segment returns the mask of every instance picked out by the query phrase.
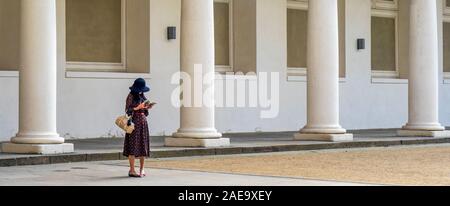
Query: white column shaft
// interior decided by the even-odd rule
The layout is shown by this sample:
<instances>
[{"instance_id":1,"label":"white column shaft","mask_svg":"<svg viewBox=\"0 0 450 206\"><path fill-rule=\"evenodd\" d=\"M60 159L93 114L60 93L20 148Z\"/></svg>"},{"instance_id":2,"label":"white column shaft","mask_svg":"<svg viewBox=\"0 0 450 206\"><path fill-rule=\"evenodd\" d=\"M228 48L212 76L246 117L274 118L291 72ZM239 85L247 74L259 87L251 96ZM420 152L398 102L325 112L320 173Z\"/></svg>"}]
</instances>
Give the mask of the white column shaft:
<instances>
[{"instance_id":1,"label":"white column shaft","mask_svg":"<svg viewBox=\"0 0 450 206\"><path fill-rule=\"evenodd\" d=\"M55 0L21 0L21 7L20 60L20 78L19 85L20 89L19 100L19 132L16 137L12 139L12 143L31 144L56 144L63 143L64 139L58 136L56 126L56 51L56 4Z\"/></svg>"},{"instance_id":2,"label":"white column shaft","mask_svg":"<svg viewBox=\"0 0 450 206\"><path fill-rule=\"evenodd\" d=\"M187 73L191 77L192 83L191 87L193 92L192 99L193 107L181 107L181 127L174 137L193 138L218 138L222 136L215 128L215 110L214 106L208 106L203 104L204 101L214 104L214 73L215 69L214 30L214 0L182 0L181 23L181 71ZM202 102L197 101L197 105L194 105L194 98L195 96L204 98ZM195 68L202 68L201 76L199 75L195 76ZM203 89L196 90L197 87L203 79ZM207 75L212 78L202 78Z\"/></svg>"},{"instance_id":3,"label":"white column shaft","mask_svg":"<svg viewBox=\"0 0 450 206\"><path fill-rule=\"evenodd\" d=\"M307 112L308 123L301 133L314 133L337 134L346 133L346 130L341 128L339 121L339 43L338 20L338 7L337 0L314 0L309 1L308 20L308 29L307 36L308 40L307 49L307 62L308 72L307 95L308 99Z\"/></svg>"},{"instance_id":4,"label":"white column shaft","mask_svg":"<svg viewBox=\"0 0 450 206\"><path fill-rule=\"evenodd\" d=\"M408 124L403 128L410 130L418 130L441 131L445 129L440 125L438 115L438 37L437 12L436 1L432 0L411 0L410 29L410 54L409 59L410 63L409 80L409 119Z\"/></svg>"}]
</instances>

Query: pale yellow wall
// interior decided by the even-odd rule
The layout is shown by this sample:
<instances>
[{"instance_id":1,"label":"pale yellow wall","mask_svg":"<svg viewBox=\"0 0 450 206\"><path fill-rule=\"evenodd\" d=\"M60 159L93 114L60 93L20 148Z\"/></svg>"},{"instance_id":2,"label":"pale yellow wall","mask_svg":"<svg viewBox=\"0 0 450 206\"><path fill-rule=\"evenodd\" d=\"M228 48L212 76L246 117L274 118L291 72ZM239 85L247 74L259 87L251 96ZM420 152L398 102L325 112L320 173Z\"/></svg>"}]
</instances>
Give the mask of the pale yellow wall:
<instances>
[{"instance_id":1,"label":"pale yellow wall","mask_svg":"<svg viewBox=\"0 0 450 206\"><path fill-rule=\"evenodd\" d=\"M440 33L440 38L442 41L442 47L440 47L442 54L442 58L439 60L442 60L443 69L441 69L445 72L450 72L450 22L446 21L443 20L444 16L443 16L439 19L438 17L438 22L443 22L442 25ZM450 7L450 0L444 0L439 4L443 6L439 9L442 10L446 7ZM447 16L444 18L448 18L448 14L444 14Z\"/></svg>"},{"instance_id":2,"label":"pale yellow wall","mask_svg":"<svg viewBox=\"0 0 450 206\"><path fill-rule=\"evenodd\" d=\"M230 39L229 30L230 26L229 15L229 10L230 8L228 3L214 2L214 11L215 19L214 17L215 35L215 65L230 65Z\"/></svg>"},{"instance_id":3,"label":"pale yellow wall","mask_svg":"<svg viewBox=\"0 0 450 206\"><path fill-rule=\"evenodd\" d=\"M399 70L400 78L402 79L406 79L408 78L409 64L409 18L410 14L409 10L410 4L410 0L399 0L399 23L398 27L399 31L398 36L398 40L399 46L398 50L399 54L398 60L399 66Z\"/></svg>"},{"instance_id":4,"label":"pale yellow wall","mask_svg":"<svg viewBox=\"0 0 450 206\"><path fill-rule=\"evenodd\" d=\"M0 70L18 70L19 64L19 50L20 12L20 0L0 0Z\"/></svg>"},{"instance_id":5,"label":"pale yellow wall","mask_svg":"<svg viewBox=\"0 0 450 206\"><path fill-rule=\"evenodd\" d=\"M256 48L257 50L256 41L256 6L257 0L234 0L233 5L233 14L234 48L234 72L242 72L246 73L251 72L256 72Z\"/></svg>"},{"instance_id":6,"label":"pale yellow wall","mask_svg":"<svg viewBox=\"0 0 450 206\"><path fill-rule=\"evenodd\" d=\"M377 24L377 22L372 22L372 54L371 56L372 60L372 69L384 71L394 71L397 63L398 65L399 78L404 79L408 79L409 61L409 20L410 14L409 10L410 4L410 0L399 0L398 19L398 23L397 27L398 31L397 36L398 45L395 44L395 28L393 24L393 20L387 20L381 25L373 25L374 23ZM374 27L383 32L373 32ZM398 53L398 57L396 59L396 49ZM382 44L381 42L387 42Z\"/></svg>"},{"instance_id":7,"label":"pale yellow wall","mask_svg":"<svg viewBox=\"0 0 450 206\"><path fill-rule=\"evenodd\" d=\"M345 77L346 75L346 24L346 1L344 0L339 0L338 2L339 28L339 59L340 63L339 67L340 71L340 77Z\"/></svg>"},{"instance_id":8,"label":"pale yellow wall","mask_svg":"<svg viewBox=\"0 0 450 206\"><path fill-rule=\"evenodd\" d=\"M372 69L379 71L396 71L396 62L395 27L395 19L390 18L376 17L372 17L372 24L371 22L372 30Z\"/></svg>"},{"instance_id":9,"label":"pale yellow wall","mask_svg":"<svg viewBox=\"0 0 450 206\"><path fill-rule=\"evenodd\" d=\"M450 72L450 23L445 22L443 25L443 45L444 53L443 51L444 57L444 72Z\"/></svg>"},{"instance_id":10,"label":"pale yellow wall","mask_svg":"<svg viewBox=\"0 0 450 206\"><path fill-rule=\"evenodd\" d=\"M126 62L127 72L136 73L150 73L150 0L133 0L131 1L127 1L127 27L126 54L127 58Z\"/></svg>"},{"instance_id":11,"label":"pale yellow wall","mask_svg":"<svg viewBox=\"0 0 450 206\"><path fill-rule=\"evenodd\" d=\"M438 54L439 72L439 76L443 75L444 65L444 39L443 41L444 35L444 30L443 26L444 18L443 12L444 13L445 4L447 3L447 0L436 0L437 2L437 11L438 33Z\"/></svg>"},{"instance_id":12,"label":"pale yellow wall","mask_svg":"<svg viewBox=\"0 0 450 206\"><path fill-rule=\"evenodd\" d=\"M287 39L288 43L287 48L287 61L288 67L293 68L307 68L307 11L294 9L287 9ZM338 0L339 41L339 59L340 63L339 67L340 71L340 77L345 77L346 73L346 57L345 50L346 52L345 42L346 27L345 20L345 0Z\"/></svg>"},{"instance_id":13,"label":"pale yellow wall","mask_svg":"<svg viewBox=\"0 0 450 206\"><path fill-rule=\"evenodd\" d=\"M108 62L121 63L121 0L66 0L66 23L67 37L66 41L67 53L67 61L96 62Z\"/></svg>"},{"instance_id":14,"label":"pale yellow wall","mask_svg":"<svg viewBox=\"0 0 450 206\"><path fill-rule=\"evenodd\" d=\"M287 61L288 67L293 68L306 68L307 66L306 54L307 50L307 11L303 10L291 9L287 9L287 30L288 46L287 44L288 52Z\"/></svg>"}]
</instances>

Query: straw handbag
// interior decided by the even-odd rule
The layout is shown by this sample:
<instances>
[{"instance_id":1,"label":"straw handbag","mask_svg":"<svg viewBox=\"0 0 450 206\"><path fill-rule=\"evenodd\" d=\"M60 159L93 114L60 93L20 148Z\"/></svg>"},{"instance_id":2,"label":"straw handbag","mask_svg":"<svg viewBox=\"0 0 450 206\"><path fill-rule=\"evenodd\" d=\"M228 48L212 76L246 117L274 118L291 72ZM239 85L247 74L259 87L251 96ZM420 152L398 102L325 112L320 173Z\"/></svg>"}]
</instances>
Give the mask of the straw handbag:
<instances>
[{"instance_id":1,"label":"straw handbag","mask_svg":"<svg viewBox=\"0 0 450 206\"><path fill-rule=\"evenodd\" d=\"M122 115L117 118L115 122L117 126L123 130L128 134L131 134L134 130L135 128L134 124L131 124L129 127L128 123L130 120L131 116L126 115Z\"/></svg>"}]
</instances>

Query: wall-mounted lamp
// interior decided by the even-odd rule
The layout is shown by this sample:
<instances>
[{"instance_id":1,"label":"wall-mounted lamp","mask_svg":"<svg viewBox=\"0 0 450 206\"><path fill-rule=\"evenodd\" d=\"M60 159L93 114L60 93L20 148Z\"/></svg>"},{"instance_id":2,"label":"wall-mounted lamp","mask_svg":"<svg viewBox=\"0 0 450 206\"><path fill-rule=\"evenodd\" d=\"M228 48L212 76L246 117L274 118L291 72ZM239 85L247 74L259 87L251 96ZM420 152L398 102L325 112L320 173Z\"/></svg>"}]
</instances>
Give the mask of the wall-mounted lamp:
<instances>
[{"instance_id":1,"label":"wall-mounted lamp","mask_svg":"<svg viewBox=\"0 0 450 206\"><path fill-rule=\"evenodd\" d=\"M360 50L364 50L365 48L365 39L357 39L357 49Z\"/></svg>"},{"instance_id":2,"label":"wall-mounted lamp","mask_svg":"<svg viewBox=\"0 0 450 206\"><path fill-rule=\"evenodd\" d=\"M168 27L167 30L167 36L168 40L172 40L176 39L176 27Z\"/></svg>"}]
</instances>

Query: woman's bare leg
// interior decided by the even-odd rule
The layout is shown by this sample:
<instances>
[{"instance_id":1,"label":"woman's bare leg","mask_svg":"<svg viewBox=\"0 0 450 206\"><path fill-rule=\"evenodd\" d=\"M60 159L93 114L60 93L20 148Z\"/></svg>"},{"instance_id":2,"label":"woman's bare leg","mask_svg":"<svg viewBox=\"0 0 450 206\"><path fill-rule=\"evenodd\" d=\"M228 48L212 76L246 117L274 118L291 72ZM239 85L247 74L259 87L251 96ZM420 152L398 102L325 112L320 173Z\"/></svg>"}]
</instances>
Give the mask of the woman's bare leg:
<instances>
[{"instance_id":1,"label":"woman's bare leg","mask_svg":"<svg viewBox=\"0 0 450 206\"><path fill-rule=\"evenodd\" d=\"M136 174L135 167L135 156L129 156L128 159L129 159L130 169L130 174Z\"/></svg>"},{"instance_id":2,"label":"woman's bare leg","mask_svg":"<svg viewBox=\"0 0 450 206\"><path fill-rule=\"evenodd\" d=\"M141 157L139 158L140 160L140 175L142 176L146 176L144 169L145 163L145 157Z\"/></svg>"}]
</instances>

